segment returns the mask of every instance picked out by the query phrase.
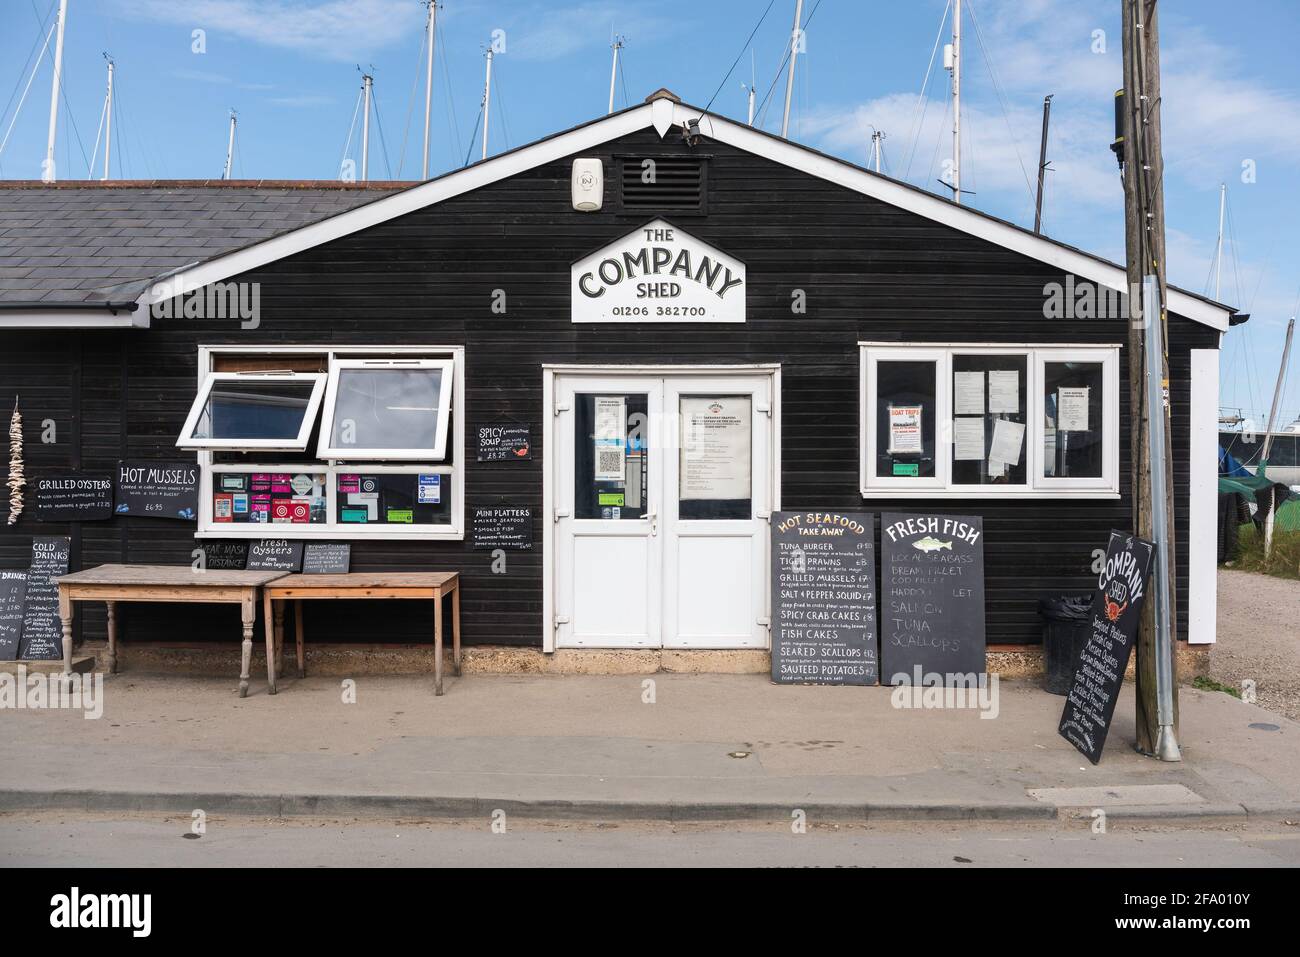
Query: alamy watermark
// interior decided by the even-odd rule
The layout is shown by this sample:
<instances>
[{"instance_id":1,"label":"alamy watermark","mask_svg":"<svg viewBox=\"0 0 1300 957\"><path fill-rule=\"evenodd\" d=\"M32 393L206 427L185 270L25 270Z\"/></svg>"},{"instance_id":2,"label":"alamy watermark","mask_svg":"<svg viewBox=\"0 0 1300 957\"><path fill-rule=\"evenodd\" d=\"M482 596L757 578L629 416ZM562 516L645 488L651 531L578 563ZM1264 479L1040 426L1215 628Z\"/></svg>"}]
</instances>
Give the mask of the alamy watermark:
<instances>
[{"instance_id":1,"label":"alamy watermark","mask_svg":"<svg viewBox=\"0 0 1300 957\"><path fill-rule=\"evenodd\" d=\"M964 709L979 710L981 719L995 719L999 714L999 675L995 673L952 673L924 672L919 664L914 666L912 675L902 671L895 674L889 683L895 685L891 694L891 703L894 708L927 710L950 709Z\"/></svg>"},{"instance_id":2,"label":"alamy watermark","mask_svg":"<svg viewBox=\"0 0 1300 957\"><path fill-rule=\"evenodd\" d=\"M212 282L186 291L183 274L177 274L152 286L150 290L150 318L158 319L240 320L240 329L257 329L260 325L260 282Z\"/></svg>"},{"instance_id":3,"label":"alamy watermark","mask_svg":"<svg viewBox=\"0 0 1300 957\"><path fill-rule=\"evenodd\" d=\"M28 674L26 666L20 664L14 673L0 672L0 710L81 710L85 719L97 719L103 716L103 674L98 672L90 674L36 673Z\"/></svg>"}]
</instances>

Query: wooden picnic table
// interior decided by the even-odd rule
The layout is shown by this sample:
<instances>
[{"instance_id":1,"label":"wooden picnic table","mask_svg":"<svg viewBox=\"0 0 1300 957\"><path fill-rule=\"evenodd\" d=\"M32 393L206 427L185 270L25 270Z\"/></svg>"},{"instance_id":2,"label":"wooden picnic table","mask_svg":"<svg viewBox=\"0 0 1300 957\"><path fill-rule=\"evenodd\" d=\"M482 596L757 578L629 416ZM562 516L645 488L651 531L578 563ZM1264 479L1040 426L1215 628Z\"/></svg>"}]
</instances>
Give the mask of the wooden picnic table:
<instances>
[{"instance_id":1,"label":"wooden picnic table","mask_svg":"<svg viewBox=\"0 0 1300 957\"><path fill-rule=\"evenodd\" d=\"M333 599L421 599L434 601L435 695L443 695L443 634L442 611L444 596L452 599L453 663L456 676L461 674L459 576L454 572L399 573L395 572L354 572L337 574L293 574L277 579L263 588L269 691L276 694L276 681L282 671L284 602L294 601L297 661L299 677L305 677L305 654L302 604L304 600Z\"/></svg>"},{"instance_id":2,"label":"wooden picnic table","mask_svg":"<svg viewBox=\"0 0 1300 957\"><path fill-rule=\"evenodd\" d=\"M249 670L259 588L285 575L283 571L199 570L191 566L106 564L58 578L59 606L63 636L64 671L71 671L73 606L76 601L104 601L107 608L108 643L108 671L117 672L117 646L119 638L116 614L116 602L235 603L240 605L243 632L239 692L241 697L246 696L249 684Z\"/></svg>"}]
</instances>

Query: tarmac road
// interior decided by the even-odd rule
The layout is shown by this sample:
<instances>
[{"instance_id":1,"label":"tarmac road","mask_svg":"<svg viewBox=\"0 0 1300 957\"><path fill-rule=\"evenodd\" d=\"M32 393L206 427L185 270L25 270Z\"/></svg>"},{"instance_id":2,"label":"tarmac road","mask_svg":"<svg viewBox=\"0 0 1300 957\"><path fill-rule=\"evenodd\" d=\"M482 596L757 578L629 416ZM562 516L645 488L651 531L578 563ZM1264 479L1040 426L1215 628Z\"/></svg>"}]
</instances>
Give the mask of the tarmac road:
<instances>
[{"instance_id":1,"label":"tarmac road","mask_svg":"<svg viewBox=\"0 0 1300 957\"><path fill-rule=\"evenodd\" d=\"M1138 867L1271 867L1300 865L1300 827L1269 821L1166 827L1113 825L1106 834L1092 834L1086 824L912 824L813 826L800 835L781 825L588 825L506 821L505 833L494 833L490 822L352 821L313 819L208 818L204 835L189 840L190 818L177 816L42 812L0 814L0 866L201 866L220 867L331 866L354 867L431 866L604 866L669 867L767 866L826 867L920 866L925 867Z\"/></svg>"}]
</instances>

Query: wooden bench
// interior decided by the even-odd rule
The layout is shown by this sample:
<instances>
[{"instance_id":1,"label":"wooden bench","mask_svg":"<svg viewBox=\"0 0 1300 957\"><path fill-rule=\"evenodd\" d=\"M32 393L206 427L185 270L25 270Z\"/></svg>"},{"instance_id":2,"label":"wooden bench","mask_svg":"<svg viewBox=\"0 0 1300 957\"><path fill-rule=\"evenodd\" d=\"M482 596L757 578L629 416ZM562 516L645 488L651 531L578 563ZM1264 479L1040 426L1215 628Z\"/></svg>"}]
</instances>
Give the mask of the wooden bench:
<instances>
[{"instance_id":1,"label":"wooden bench","mask_svg":"<svg viewBox=\"0 0 1300 957\"><path fill-rule=\"evenodd\" d=\"M282 674L284 602L294 601L296 646L299 677L305 677L305 654L302 604L303 600L346 599L430 599L434 602L435 695L443 695L443 634L442 611L444 597L452 598L453 666L457 677L461 671L459 580L456 572L392 573L372 573L355 572L342 574L293 574L277 579L263 588L269 691L276 694L276 679Z\"/></svg>"},{"instance_id":2,"label":"wooden bench","mask_svg":"<svg viewBox=\"0 0 1300 957\"><path fill-rule=\"evenodd\" d=\"M59 611L62 622L64 673L71 671L72 629L74 602L101 601L106 603L108 636L107 666L110 673L116 673L119 632L116 615L116 602L215 603L239 604L243 629L239 691L241 697L247 696L252 643L259 588L285 574L280 571L206 570L187 565L177 566L106 564L58 578Z\"/></svg>"}]
</instances>

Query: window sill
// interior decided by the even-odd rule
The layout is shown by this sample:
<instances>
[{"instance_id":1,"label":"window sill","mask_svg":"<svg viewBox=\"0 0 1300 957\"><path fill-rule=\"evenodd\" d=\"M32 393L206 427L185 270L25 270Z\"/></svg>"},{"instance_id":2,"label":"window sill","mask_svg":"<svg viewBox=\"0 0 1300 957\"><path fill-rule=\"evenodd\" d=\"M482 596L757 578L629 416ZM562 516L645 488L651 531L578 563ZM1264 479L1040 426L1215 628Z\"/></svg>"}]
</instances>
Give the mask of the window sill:
<instances>
[{"instance_id":1,"label":"window sill","mask_svg":"<svg viewBox=\"0 0 1300 957\"><path fill-rule=\"evenodd\" d=\"M231 523L230 525L202 527L195 534L195 539L257 539L316 540L445 541L463 541L465 537L462 530L446 526L408 531L397 531L386 525L375 530L350 529L336 525L322 525L302 527L302 523L257 523L255 527L250 527L250 523Z\"/></svg>"},{"instance_id":2,"label":"window sill","mask_svg":"<svg viewBox=\"0 0 1300 957\"><path fill-rule=\"evenodd\" d=\"M1028 489L1013 491L985 491L977 488L967 489L937 488L918 489L878 488L859 489L863 499L940 499L963 500L1036 499L1044 500L1061 499L1092 500L1117 500L1121 498L1120 492L1107 489L1061 489L1044 490Z\"/></svg>"}]
</instances>

